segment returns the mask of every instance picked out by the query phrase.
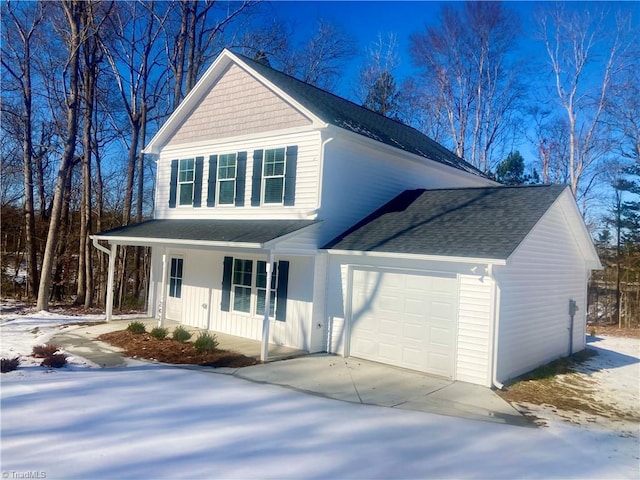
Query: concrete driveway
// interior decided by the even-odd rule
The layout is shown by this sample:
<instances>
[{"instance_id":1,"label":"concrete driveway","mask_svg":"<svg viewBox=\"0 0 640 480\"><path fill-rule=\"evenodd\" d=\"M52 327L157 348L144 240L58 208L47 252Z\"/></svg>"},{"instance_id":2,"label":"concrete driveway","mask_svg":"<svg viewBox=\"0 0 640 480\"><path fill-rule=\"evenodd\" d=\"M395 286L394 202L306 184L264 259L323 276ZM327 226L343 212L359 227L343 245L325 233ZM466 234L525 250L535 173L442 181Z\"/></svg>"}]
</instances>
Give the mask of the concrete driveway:
<instances>
[{"instance_id":1,"label":"concrete driveway","mask_svg":"<svg viewBox=\"0 0 640 480\"><path fill-rule=\"evenodd\" d=\"M348 402L419 411L476 420L523 426L534 426L530 422L489 388L462 382L456 382L412 371L354 358L346 358L329 354L317 354L307 355L297 350L270 345L270 362L243 368L217 368L182 365L176 367L196 369L213 373L231 375L248 381L278 385L311 394ZM66 351L83 357L102 367L110 368L127 366L127 360L118 348L96 340L100 334L110 331L125 329L130 321L119 320L66 330L55 336L51 342L62 346ZM250 356L259 356L260 342L217 333L221 348L235 351ZM156 325L153 319L142 319L149 328Z\"/></svg>"}]
</instances>

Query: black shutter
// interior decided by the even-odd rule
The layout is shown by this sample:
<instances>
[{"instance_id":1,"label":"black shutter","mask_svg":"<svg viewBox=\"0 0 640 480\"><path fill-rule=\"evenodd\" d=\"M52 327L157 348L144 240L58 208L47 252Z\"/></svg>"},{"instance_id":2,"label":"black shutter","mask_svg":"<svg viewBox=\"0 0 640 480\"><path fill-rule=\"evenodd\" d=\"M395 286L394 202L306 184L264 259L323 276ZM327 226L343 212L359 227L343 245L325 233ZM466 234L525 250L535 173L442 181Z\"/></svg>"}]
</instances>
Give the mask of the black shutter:
<instances>
[{"instance_id":1,"label":"black shutter","mask_svg":"<svg viewBox=\"0 0 640 480\"><path fill-rule=\"evenodd\" d=\"M221 311L229 312L230 310L231 284L232 278L233 258L225 255L223 263L222 295L221 300Z\"/></svg>"},{"instance_id":2,"label":"black shutter","mask_svg":"<svg viewBox=\"0 0 640 480\"><path fill-rule=\"evenodd\" d=\"M262 172L263 150L255 150L253 159L254 161L253 165L252 182L252 187L251 206L260 206Z\"/></svg>"},{"instance_id":3,"label":"black shutter","mask_svg":"<svg viewBox=\"0 0 640 480\"><path fill-rule=\"evenodd\" d=\"M298 147L296 146L288 146L286 150L286 166L285 177L284 200L284 206L293 206L295 202L296 171Z\"/></svg>"},{"instance_id":4,"label":"black shutter","mask_svg":"<svg viewBox=\"0 0 640 480\"><path fill-rule=\"evenodd\" d=\"M203 165L204 157L196 157L195 161L194 184L193 203L193 207L201 207L202 203L202 187Z\"/></svg>"},{"instance_id":5,"label":"black shutter","mask_svg":"<svg viewBox=\"0 0 640 480\"><path fill-rule=\"evenodd\" d=\"M238 152L237 156L236 175L235 206L240 207L244 206L245 189L246 177L246 169L247 151L243 152Z\"/></svg>"},{"instance_id":6,"label":"black shutter","mask_svg":"<svg viewBox=\"0 0 640 480\"><path fill-rule=\"evenodd\" d=\"M276 306L276 320L282 321L286 321L286 310L288 286L289 261L278 261L278 279L276 297L277 297Z\"/></svg>"},{"instance_id":7,"label":"black shutter","mask_svg":"<svg viewBox=\"0 0 640 480\"><path fill-rule=\"evenodd\" d=\"M207 207L214 207L215 205L216 186L217 172L217 155L211 155L209 158L209 169L208 186L207 203Z\"/></svg>"},{"instance_id":8,"label":"black shutter","mask_svg":"<svg viewBox=\"0 0 640 480\"><path fill-rule=\"evenodd\" d=\"M177 191L178 169L178 160L172 160L171 163L170 186L169 199L169 208L175 208L176 206Z\"/></svg>"}]
</instances>

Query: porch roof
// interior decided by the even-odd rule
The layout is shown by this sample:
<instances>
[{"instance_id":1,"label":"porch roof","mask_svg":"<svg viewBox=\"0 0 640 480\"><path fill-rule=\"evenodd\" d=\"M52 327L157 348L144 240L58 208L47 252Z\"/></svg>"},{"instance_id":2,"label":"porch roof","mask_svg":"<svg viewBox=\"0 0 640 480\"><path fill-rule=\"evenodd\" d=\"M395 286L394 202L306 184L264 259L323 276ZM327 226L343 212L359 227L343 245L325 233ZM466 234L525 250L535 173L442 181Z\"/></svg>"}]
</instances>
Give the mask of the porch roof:
<instances>
[{"instance_id":1,"label":"porch roof","mask_svg":"<svg viewBox=\"0 0 640 480\"><path fill-rule=\"evenodd\" d=\"M131 245L150 245L177 243L181 245L206 246L223 246L253 248L268 248L271 244L290 236L307 227L318 222L314 220L223 220L164 219L160 220L151 220L98 233L91 237L116 244Z\"/></svg>"}]
</instances>

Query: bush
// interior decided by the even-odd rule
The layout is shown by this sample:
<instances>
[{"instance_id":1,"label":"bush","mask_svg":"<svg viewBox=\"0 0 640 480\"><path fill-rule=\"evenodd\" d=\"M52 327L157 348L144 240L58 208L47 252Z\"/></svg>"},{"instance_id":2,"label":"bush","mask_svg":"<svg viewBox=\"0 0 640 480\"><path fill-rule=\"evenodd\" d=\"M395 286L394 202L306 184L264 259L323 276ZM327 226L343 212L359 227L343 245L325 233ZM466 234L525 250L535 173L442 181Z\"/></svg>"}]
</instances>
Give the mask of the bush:
<instances>
[{"instance_id":1,"label":"bush","mask_svg":"<svg viewBox=\"0 0 640 480\"><path fill-rule=\"evenodd\" d=\"M59 346L51 344L43 344L41 345L37 345L33 347L32 352L32 356L36 358L46 358L53 355L59 350Z\"/></svg>"},{"instance_id":2,"label":"bush","mask_svg":"<svg viewBox=\"0 0 640 480\"><path fill-rule=\"evenodd\" d=\"M128 331L135 334L141 334L146 332L146 329L145 324L139 321L132 321L127 327L127 331Z\"/></svg>"},{"instance_id":3,"label":"bush","mask_svg":"<svg viewBox=\"0 0 640 480\"><path fill-rule=\"evenodd\" d=\"M172 334L172 338L177 341L181 342L185 342L189 340L192 336L193 335L184 328L185 327L179 326L174 329L174 330Z\"/></svg>"},{"instance_id":4,"label":"bush","mask_svg":"<svg viewBox=\"0 0 640 480\"><path fill-rule=\"evenodd\" d=\"M5 373L10 372L17 369L20 363L20 357L15 357L13 358L1 358L0 363L0 369L1 373Z\"/></svg>"},{"instance_id":5,"label":"bush","mask_svg":"<svg viewBox=\"0 0 640 480\"><path fill-rule=\"evenodd\" d=\"M168 330L165 328L159 327L155 327L150 331L150 335L155 338L159 340L162 340L166 338L168 334Z\"/></svg>"},{"instance_id":6,"label":"bush","mask_svg":"<svg viewBox=\"0 0 640 480\"><path fill-rule=\"evenodd\" d=\"M41 364L42 366L55 368L59 368L64 367L67 363L67 355L63 353L55 353L45 358Z\"/></svg>"},{"instance_id":7,"label":"bush","mask_svg":"<svg viewBox=\"0 0 640 480\"><path fill-rule=\"evenodd\" d=\"M219 344L215 335L208 332L201 332L196 340L195 339L194 345L197 352L201 354L214 352L217 348Z\"/></svg>"}]
</instances>

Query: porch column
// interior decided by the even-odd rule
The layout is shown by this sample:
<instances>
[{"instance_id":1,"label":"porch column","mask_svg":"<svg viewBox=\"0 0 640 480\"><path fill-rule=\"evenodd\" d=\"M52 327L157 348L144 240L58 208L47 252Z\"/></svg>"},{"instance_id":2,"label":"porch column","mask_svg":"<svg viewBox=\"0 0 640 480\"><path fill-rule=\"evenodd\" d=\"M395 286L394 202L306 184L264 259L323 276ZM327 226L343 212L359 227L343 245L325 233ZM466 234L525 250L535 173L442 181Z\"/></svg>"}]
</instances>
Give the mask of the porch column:
<instances>
[{"instance_id":1,"label":"porch column","mask_svg":"<svg viewBox=\"0 0 640 480\"><path fill-rule=\"evenodd\" d=\"M167 263L167 249L163 247L162 260L162 274L161 289L159 298L158 319L158 327L164 327L166 316L166 302L167 280L167 272L168 268Z\"/></svg>"},{"instance_id":2,"label":"porch column","mask_svg":"<svg viewBox=\"0 0 640 480\"><path fill-rule=\"evenodd\" d=\"M263 321L262 336L261 353L260 357L261 361L266 362L268 359L269 337L269 327L270 325L269 320L270 304L271 282L271 277L273 270L274 256L273 251L269 251L267 256L266 271L266 294Z\"/></svg>"},{"instance_id":3,"label":"porch column","mask_svg":"<svg viewBox=\"0 0 640 480\"><path fill-rule=\"evenodd\" d=\"M106 322L111 321L112 317L113 308L114 286L114 278L115 264L117 248L117 244L110 244L110 249L108 265L108 271L107 288L105 305L106 309Z\"/></svg>"}]
</instances>

